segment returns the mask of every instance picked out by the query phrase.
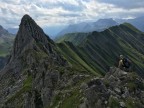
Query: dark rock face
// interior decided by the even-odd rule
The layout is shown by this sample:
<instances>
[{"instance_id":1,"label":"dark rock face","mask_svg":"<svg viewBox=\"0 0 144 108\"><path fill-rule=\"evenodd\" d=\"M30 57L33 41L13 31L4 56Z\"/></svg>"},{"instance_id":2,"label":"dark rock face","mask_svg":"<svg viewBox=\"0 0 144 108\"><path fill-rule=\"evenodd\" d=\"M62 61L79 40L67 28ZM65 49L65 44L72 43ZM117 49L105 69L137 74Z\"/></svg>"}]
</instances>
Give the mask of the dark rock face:
<instances>
[{"instance_id":1,"label":"dark rock face","mask_svg":"<svg viewBox=\"0 0 144 108\"><path fill-rule=\"evenodd\" d=\"M83 91L85 99L84 98L83 108L122 108L133 107L139 108L143 108L144 106L144 102L143 104L144 96L143 98L144 92L144 80L135 73L132 72L130 73L125 72L117 68L111 68L109 72L106 74L104 78L97 78L90 80L87 84L87 86Z\"/></svg>"},{"instance_id":2,"label":"dark rock face","mask_svg":"<svg viewBox=\"0 0 144 108\"><path fill-rule=\"evenodd\" d=\"M15 40L13 54L14 58L16 56L28 47L28 49L34 49L33 42L34 41L40 43L41 43L45 46L44 47L48 49L48 51L52 53L52 49L51 47L55 46L52 40L47 36L46 35L43 31L35 22L30 16L26 15L25 14L21 21L19 30Z\"/></svg>"},{"instance_id":3,"label":"dark rock face","mask_svg":"<svg viewBox=\"0 0 144 108\"><path fill-rule=\"evenodd\" d=\"M19 30L14 43L14 47L7 65L5 67L0 73L0 96L1 94L0 101L0 107L4 107L12 108L10 107L18 108L16 107L33 108L42 108L50 105L53 95L53 93L59 80L60 80L60 73L58 70L59 68L63 68L68 65L65 59L61 56L57 50L57 48L53 41L51 40L35 22L30 16L26 15L22 18Z\"/></svg>"}]
</instances>

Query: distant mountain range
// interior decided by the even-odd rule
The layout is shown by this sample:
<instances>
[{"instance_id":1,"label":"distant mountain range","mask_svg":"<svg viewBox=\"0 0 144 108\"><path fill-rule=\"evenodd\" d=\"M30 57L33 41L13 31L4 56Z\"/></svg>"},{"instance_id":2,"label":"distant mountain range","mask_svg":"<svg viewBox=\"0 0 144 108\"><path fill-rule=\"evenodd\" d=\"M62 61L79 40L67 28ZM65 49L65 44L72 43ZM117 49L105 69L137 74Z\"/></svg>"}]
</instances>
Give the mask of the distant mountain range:
<instances>
[{"instance_id":1,"label":"distant mountain range","mask_svg":"<svg viewBox=\"0 0 144 108\"><path fill-rule=\"evenodd\" d=\"M98 21L94 22L85 22L76 24L70 25L57 34L56 39L59 37L64 35L68 33L84 32L86 33L87 32L98 31L102 31L110 27L121 24L126 22L131 24L137 28L138 29L144 32L144 23L141 22L144 22L144 16L140 16L142 17L138 17L133 19L111 19L113 18L105 19L99 19Z\"/></svg>"},{"instance_id":2,"label":"distant mountain range","mask_svg":"<svg viewBox=\"0 0 144 108\"><path fill-rule=\"evenodd\" d=\"M144 31L144 22L143 24L144 20L144 16L140 16L142 17L138 17L133 19L115 19L118 23L122 23L126 22L131 24L137 28L138 29L142 31L143 33Z\"/></svg>"},{"instance_id":3,"label":"distant mountain range","mask_svg":"<svg viewBox=\"0 0 144 108\"><path fill-rule=\"evenodd\" d=\"M17 34L18 30L18 28L8 28L7 30L8 32L13 34Z\"/></svg>"},{"instance_id":4,"label":"distant mountain range","mask_svg":"<svg viewBox=\"0 0 144 108\"><path fill-rule=\"evenodd\" d=\"M85 32L99 31L103 31L103 30L112 26L118 25L118 23L111 18L109 19L99 19L98 21L94 22L89 22L91 23L85 22L81 23L72 25L70 25L59 33L58 34L57 36L61 36L67 33L83 32L87 33Z\"/></svg>"}]
</instances>

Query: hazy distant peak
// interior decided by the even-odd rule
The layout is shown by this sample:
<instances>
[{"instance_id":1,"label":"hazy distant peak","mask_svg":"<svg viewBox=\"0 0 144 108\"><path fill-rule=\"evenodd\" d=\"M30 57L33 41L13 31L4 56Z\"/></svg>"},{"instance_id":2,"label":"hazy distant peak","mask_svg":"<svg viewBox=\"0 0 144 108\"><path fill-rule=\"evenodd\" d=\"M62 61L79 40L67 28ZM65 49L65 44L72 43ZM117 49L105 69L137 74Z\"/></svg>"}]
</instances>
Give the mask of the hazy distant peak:
<instances>
[{"instance_id":1,"label":"hazy distant peak","mask_svg":"<svg viewBox=\"0 0 144 108\"><path fill-rule=\"evenodd\" d=\"M11 34L5 29L0 25L0 36L1 36L10 35L8 36L13 35Z\"/></svg>"},{"instance_id":2,"label":"hazy distant peak","mask_svg":"<svg viewBox=\"0 0 144 108\"><path fill-rule=\"evenodd\" d=\"M100 19L96 22L94 23L99 24L118 24L116 21L111 18L107 18L109 19Z\"/></svg>"}]
</instances>

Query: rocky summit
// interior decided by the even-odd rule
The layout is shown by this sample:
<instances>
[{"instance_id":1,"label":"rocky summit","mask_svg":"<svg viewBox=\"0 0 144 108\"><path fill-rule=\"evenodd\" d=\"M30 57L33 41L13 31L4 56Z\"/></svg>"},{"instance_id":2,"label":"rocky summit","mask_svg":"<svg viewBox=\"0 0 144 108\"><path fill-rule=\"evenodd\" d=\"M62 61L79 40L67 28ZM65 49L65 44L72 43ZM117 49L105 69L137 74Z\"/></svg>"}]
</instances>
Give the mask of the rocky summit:
<instances>
[{"instance_id":1,"label":"rocky summit","mask_svg":"<svg viewBox=\"0 0 144 108\"><path fill-rule=\"evenodd\" d=\"M14 42L13 49L9 58L6 66L1 70L0 75L0 108L144 108L144 80L134 72L125 72L115 67L110 68L109 72L104 76L99 75L101 74L94 74L86 70L75 68L64 58L64 53L60 53L60 49L43 31L29 15L24 15L19 26L19 29Z\"/></svg>"},{"instance_id":2,"label":"rocky summit","mask_svg":"<svg viewBox=\"0 0 144 108\"><path fill-rule=\"evenodd\" d=\"M104 78L96 78L92 79L86 83L85 83L81 85L81 89L84 95L83 101L81 105L80 104L80 108L144 108L144 80L135 73L133 72L125 72L115 67L111 67L109 72L106 74Z\"/></svg>"}]
</instances>

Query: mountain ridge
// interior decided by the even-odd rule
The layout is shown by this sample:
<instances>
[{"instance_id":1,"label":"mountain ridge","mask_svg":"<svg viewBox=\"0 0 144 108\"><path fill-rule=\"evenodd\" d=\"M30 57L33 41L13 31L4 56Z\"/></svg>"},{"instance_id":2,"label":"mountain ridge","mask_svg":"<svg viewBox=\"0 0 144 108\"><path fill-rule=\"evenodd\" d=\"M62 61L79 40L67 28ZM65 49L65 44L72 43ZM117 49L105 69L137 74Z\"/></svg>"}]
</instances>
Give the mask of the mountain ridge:
<instances>
[{"instance_id":1,"label":"mountain ridge","mask_svg":"<svg viewBox=\"0 0 144 108\"><path fill-rule=\"evenodd\" d=\"M77 55L81 58L83 58L86 63L89 64L90 67L94 67L95 70L98 70L97 69L102 72L105 72L109 66L114 65L116 62L116 58L121 54L123 54L127 56L135 62L134 65L137 65L136 67L142 75L143 76L142 68L143 68L142 64L143 64L141 59L135 57L139 56L138 55L142 57L143 60L143 58L144 50L143 52L144 42L143 43L144 34L140 31L130 24L126 23L125 23L118 26L114 26L107 29L101 32L93 31L95 32L89 33L85 33L86 37L84 38L80 38L81 36L81 34L77 33L78 34L74 33L66 35L65 36L64 38L60 39L62 41L56 41L59 43L57 44L62 43L66 41L71 42L72 42L78 50ZM141 68L139 67L136 62L140 62L141 66ZM63 47L59 46L61 49L62 51L63 49ZM68 56L64 50L63 53ZM80 41L77 40L81 39L80 40ZM112 54L113 56L113 57L111 56ZM74 34L74 38L73 36ZM79 54L80 52L80 56Z\"/></svg>"},{"instance_id":2,"label":"mountain ridge","mask_svg":"<svg viewBox=\"0 0 144 108\"><path fill-rule=\"evenodd\" d=\"M100 19L95 22L84 22L72 25L70 25L59 33L57 34L56 39L68 33L81 32L86 32L99 31L99 32L104 30L110 27L124 23L129 23L136 27L137 28L141 31L143 32L144 31L143 27L144 29L144 25L140 22L144 22L143 19L144 16L140 16L142 17L138 17L131 19L116 19L110 18Z\"/></svg>"},{"instance_id":3,"label":"mountain ridge","mask_svg":"<svg viewBox=\"0 0 144 108\"><path fill-rule=\"evenodd\" d=\"M144 20L144 16L139 16L141 17L137 17L132 19L115 19L117 22L121 24L122 23L126 22L131 24L137 28L141 31L144 32L144 31L143 27L144 29L144 24L141 22L144 22L143 18Z\"/></svg>"}]
</instances>

